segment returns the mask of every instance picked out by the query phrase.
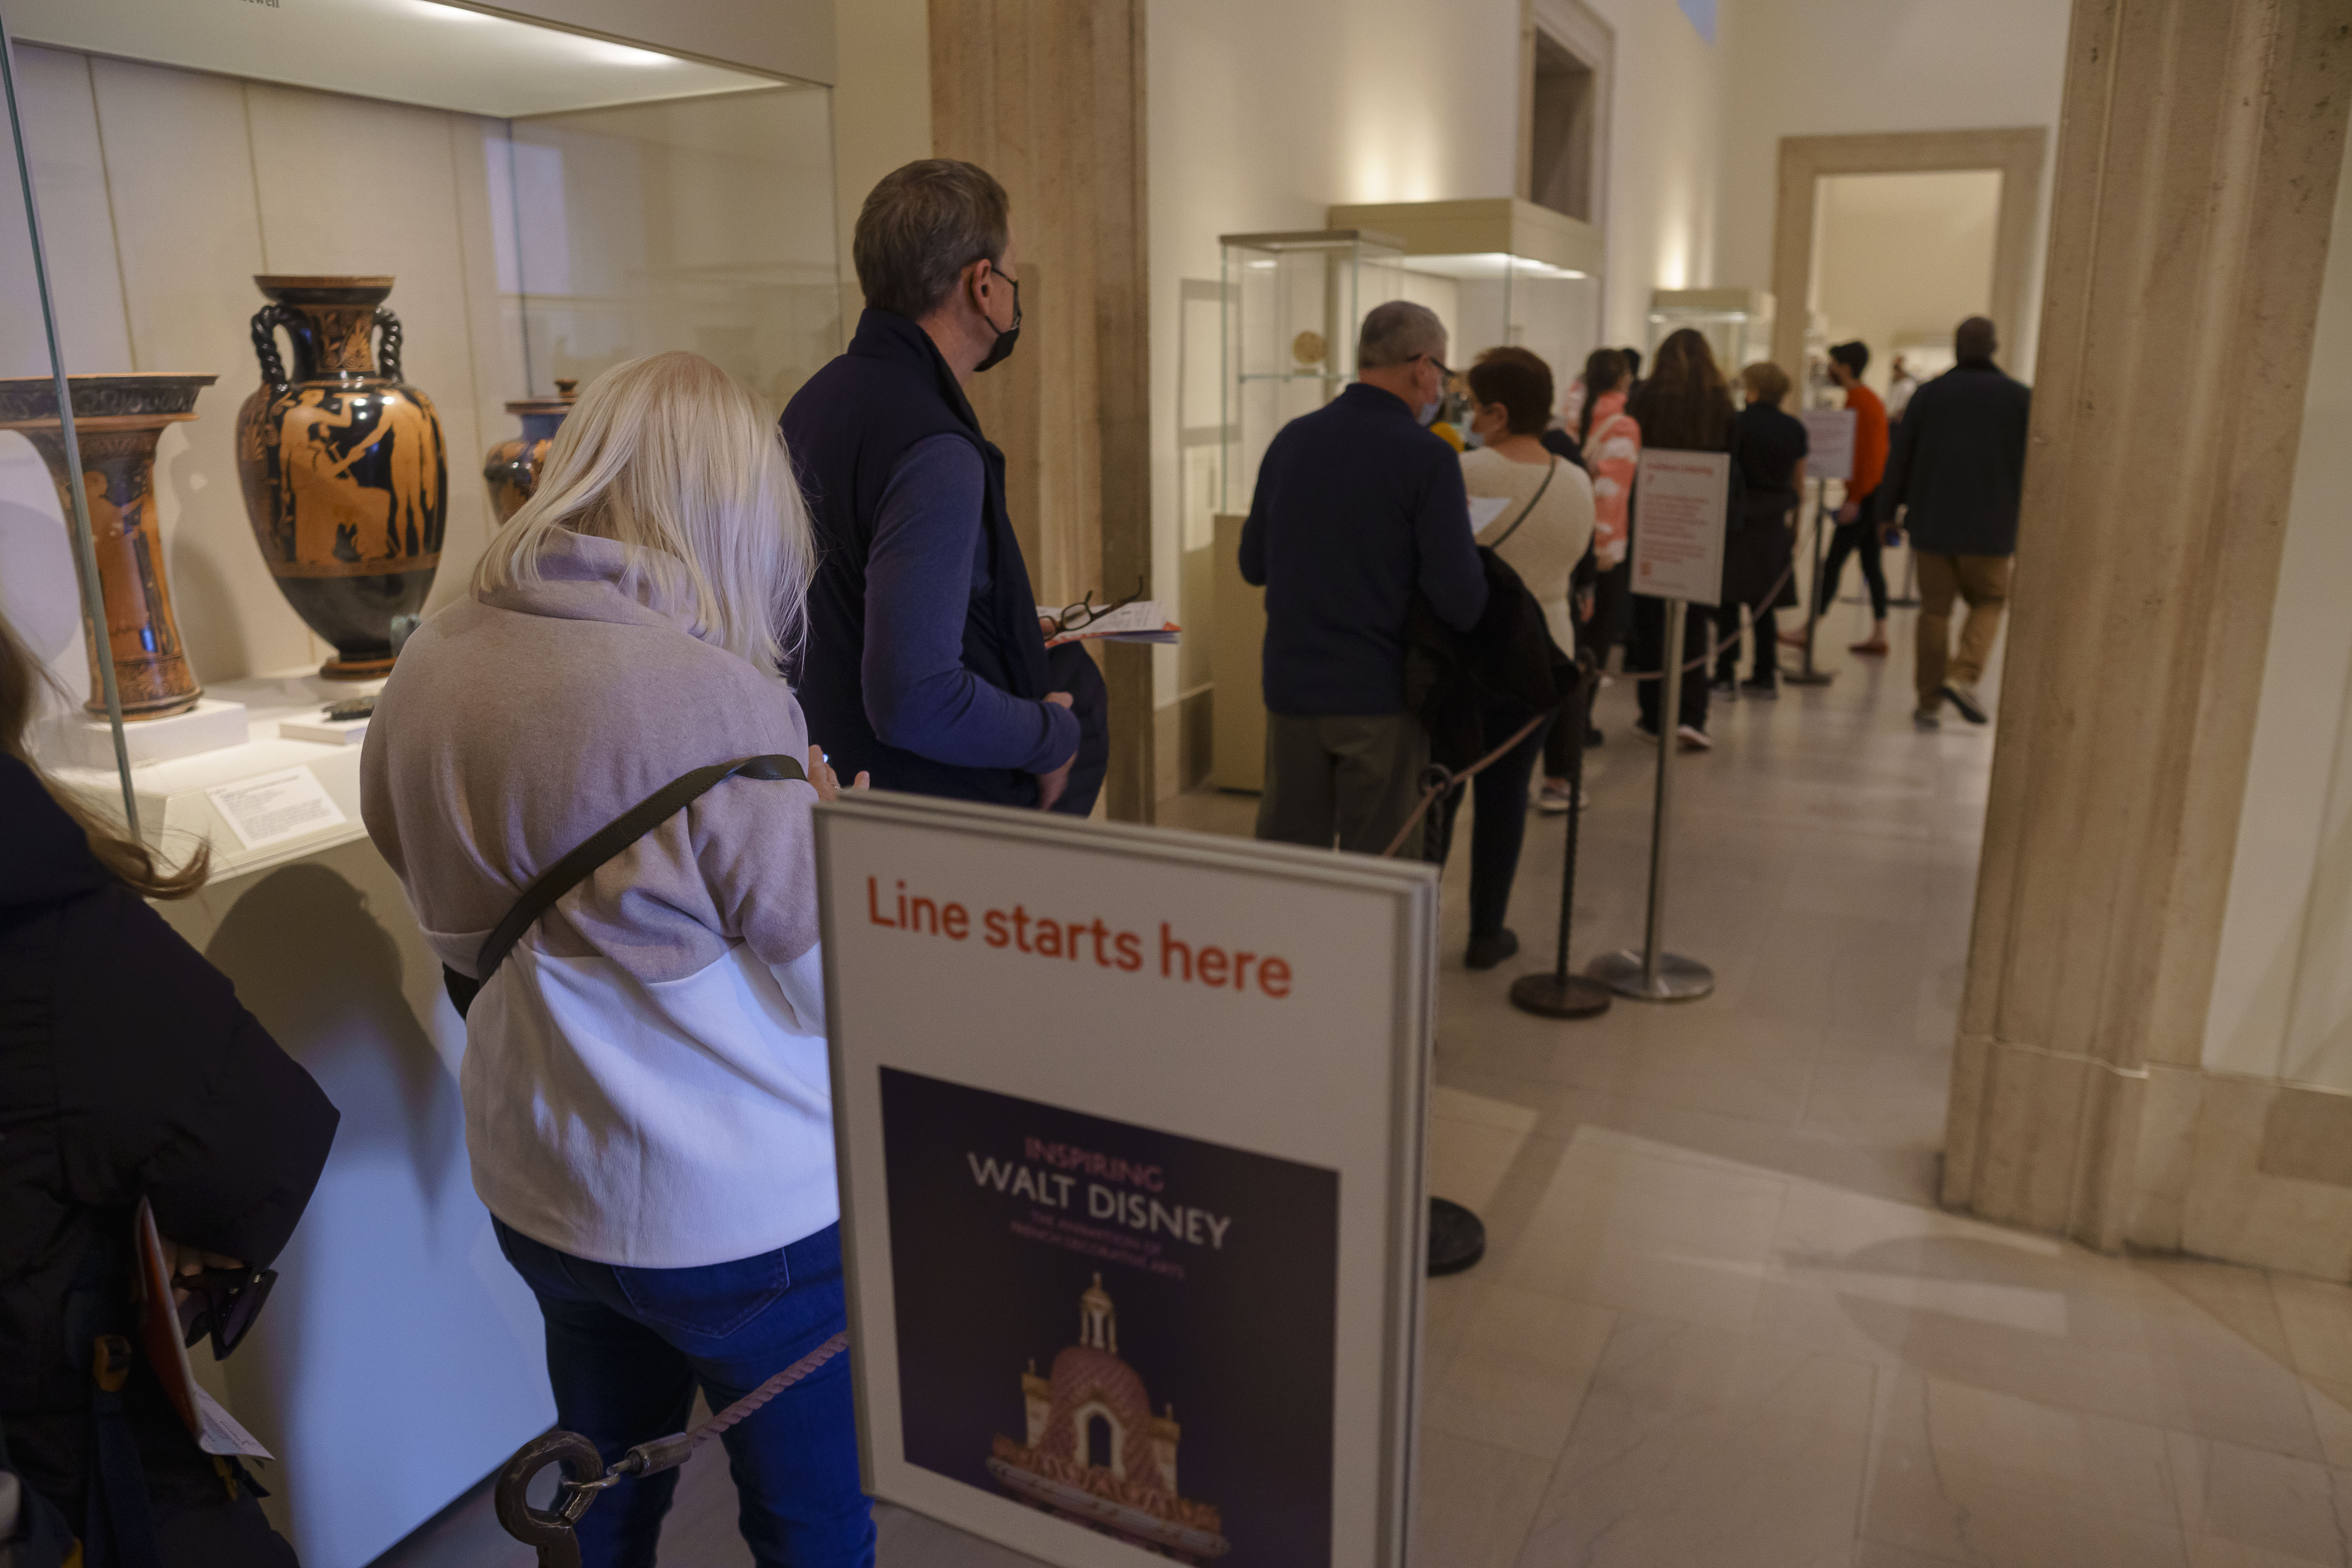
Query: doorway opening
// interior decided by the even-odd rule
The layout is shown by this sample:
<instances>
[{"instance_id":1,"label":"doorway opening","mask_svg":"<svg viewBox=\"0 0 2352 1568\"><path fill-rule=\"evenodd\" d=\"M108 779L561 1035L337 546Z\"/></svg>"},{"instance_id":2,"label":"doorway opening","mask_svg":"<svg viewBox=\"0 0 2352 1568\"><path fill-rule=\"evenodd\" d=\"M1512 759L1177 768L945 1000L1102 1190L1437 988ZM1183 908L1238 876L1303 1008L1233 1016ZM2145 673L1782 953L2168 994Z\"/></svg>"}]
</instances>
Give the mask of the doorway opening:
<instances>
[{"instance_id":1,"label":"doorway opening","mask_svg":"<svg viewBox=\"0 0 2352 1568\"><path fill-rule=\"evenodd\" d=\"M1813 264L1809 288L1809 363L1829 344L1859 339L1871 350L1864 382L1885 395L1898 354L1913 379L1924 381L1951 367L1953 328L1967 316L1993 314L1997 239L2004 175L1999 168L1822 175L1815 185Z\"/></svg>"}]
</instances>

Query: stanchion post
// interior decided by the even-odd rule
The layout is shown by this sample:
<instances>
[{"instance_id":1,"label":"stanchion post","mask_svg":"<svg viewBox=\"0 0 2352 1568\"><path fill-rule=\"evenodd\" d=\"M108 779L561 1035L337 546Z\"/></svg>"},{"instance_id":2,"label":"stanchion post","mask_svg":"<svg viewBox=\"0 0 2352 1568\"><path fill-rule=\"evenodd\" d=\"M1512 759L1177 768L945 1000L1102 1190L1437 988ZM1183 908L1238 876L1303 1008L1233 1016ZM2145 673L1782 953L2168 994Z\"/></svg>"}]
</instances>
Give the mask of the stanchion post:
<instances>
[{"instance_id":1,"label":"stanchion post","mask_svg":"<svg viewBox=\"0 0 2352 1568\"><path fill-rule=\"evenodd\" d=\"M1801 670L1782 672L1781 678L1790 684L1801 686L1826 685L1832 680L1832 673L1818 669L1815 660L1815 640L1822 606L1824 550L1822 533L1827 516L1826 500L1826 479L1817 479L1813 531L1813 570L1805 606L1805 628Z\"/></svg>"},{"instance_id":2,"label":"stanchion post","mask_svg":"<svg viewBox=\"0 0 2352 1568\"><path fill-rule=\"evenodd\" d=\"M1661 686L1657 740L1659 753L1654 796L1654 820L1643 950L1639 953L1622 950L1595 960L1588 973L1617 994L1645 1000L1691 1000L1711 994L1715 978L1706 964L1664 951L1663 937L1664 903L1670 846L1675 760L1678 749L1679 705L1685 662L1683 645L1687 610L1682 599L1668 599L1665 605L1664 667Z\"/></svg>"},{"instance_id":3,"label":"stanchion post","mask_svg":"<svg viewBox=\"0 0 2352 1568\"><path fill-rule=\"evenodd\" d=\"M1578 681L1554 723L1567 726L1573 736L1569 773L1569 806L1565 820L1564 854L1555 965L1550 972L1527 974L1514 983L1509 994L1515 1006L1540 1016L1562 1018L1585 1018L1605 1013L1612 1005L1610 989L1597 981L1570 973L1570 953L1582 793L1584 744L1590 726L1590 700L1596 672L1580 666Z\"/></svg>"}]
</instances>

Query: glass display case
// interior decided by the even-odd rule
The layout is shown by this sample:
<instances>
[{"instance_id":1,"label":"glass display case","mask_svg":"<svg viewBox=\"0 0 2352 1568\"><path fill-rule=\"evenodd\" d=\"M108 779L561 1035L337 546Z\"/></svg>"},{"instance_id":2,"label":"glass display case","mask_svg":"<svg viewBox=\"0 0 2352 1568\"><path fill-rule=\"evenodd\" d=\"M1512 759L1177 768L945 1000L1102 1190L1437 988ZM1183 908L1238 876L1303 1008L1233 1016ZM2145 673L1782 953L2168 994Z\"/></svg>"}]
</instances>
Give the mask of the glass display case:
<instances>
[{"instance_id":1,"label":"glass display case","mask_svg":"<svg viewBox=\"0 0 2352 1568\"><path fill-rule=\"evenodd\" d=\"M1699 331L1706 338L1727 378L1735 378L1741 366L1770 358L1775 301L1768 290L1740 289L1654 289L1648 319L1648 339L1644 352L1654 357L1658 345L1675 331L1686 327Z\"/></svg>"},{"instance_id":2,"label":"glass display case","mask_svg":"<svg viewBox=\"0 0 2352 1568\"><path fill-rule=\"evenodd\" d=\"M1559 392L1564 397L1596 341L1598 285L1587 273L1506 252L1471 252L1448 255L1410 255L1405 264L1415 278L1444 280L1429 301L1448 322L1455 365L1466 368L1484 349L1498 346L1524 347L1539 355L1552 370Z\"/></svg>"},{"instance_id":3,"label":"glass display case","mask_svg":"<svg viewBox=\"0 0 2352 1568\"><path fill-rule=\"evenodd\" d=\"M1390 236L1368 230L1343 229L1222 236L1221 506L1228 512L1246 510L1255 484L1257 465L1276 432L1289 420L1323 405L1354 377L1356 336L1364 318L1378 304L1406 296L1401 246Z\"/></svg>"},{"instance_id":4,"label":"glass display case","mask_svg":"<svg viewBox=\"0 0 2352 1568\"><path fill-rule=\"evenodd\" d=\"M1366 226L1399 236L1405 253L1406 295L1433 310L1449 328L1451 362L1463 368L1488 347L1523 347L1540 356L1553 371L1561 412L1570 409L1573 385L1588 353L1598 343L1600 290L1604 248L1599 231L1590 224L1526 200L1499 197L1427 202L1344 205L1329 208L1328 222Z\"/></svg>"},{"instance_id":5,"label":"glass display case","mask_svg":"<svg viewBox=\"0 0 2352 1568\"><path fill-rule=\"evenodd\" d=\"M471 1193L455 1079L466 1039L399 885L362 828L358 764L373 700L418 620L457 598L565 406L562 391L626 358L677 348L704 353L780 406L841 344L828 89L803 79L430 0L196 5L182 0L4 0L15 181L0 202L0 612L47 677L27 747L47 776L178 863L208 846L212 879L194 899L157 907L324 1089L344 1120L267 1313L232 1361L196 1357L197 1375L275 1455L266 1508L310 1568L360 1568L471 1487L551 1419L536 1310Z\"/></svg>"}]
</instances>

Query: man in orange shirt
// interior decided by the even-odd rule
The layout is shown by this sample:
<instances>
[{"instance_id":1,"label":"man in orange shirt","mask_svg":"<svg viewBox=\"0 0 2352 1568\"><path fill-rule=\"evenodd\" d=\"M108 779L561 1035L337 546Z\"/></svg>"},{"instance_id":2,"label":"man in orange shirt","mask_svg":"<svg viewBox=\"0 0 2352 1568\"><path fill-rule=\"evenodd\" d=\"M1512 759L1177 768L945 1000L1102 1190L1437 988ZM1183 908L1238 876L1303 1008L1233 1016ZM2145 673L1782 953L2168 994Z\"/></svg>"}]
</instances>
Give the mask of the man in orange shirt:
<instances>
[{"instance_id":1,"label":"man in orange shirt","mask_svg":"<svg viewBox=\"0 0 2352 1568\"><path fill-rule=\"evenodd\" d=\"M1871 502L1883 477L1889 451L1888 417L1881 398L1860 379L1869 362L1869 350L1861 341L1852 341L1828 350L1831 372L1845 392L1846 406L1857 412L1852 474L1845 486L1845 500L1835 514L1837 524L1813 598L1812 614L1818 618L1835 602L1843 567L1849 555L1858 553L1872 604L1874 625L1869 639L1849 647L1853 653L1883 655L1887 652L1888 590L1882 563L1880 527Z\"/></svg>"}]
</instances>

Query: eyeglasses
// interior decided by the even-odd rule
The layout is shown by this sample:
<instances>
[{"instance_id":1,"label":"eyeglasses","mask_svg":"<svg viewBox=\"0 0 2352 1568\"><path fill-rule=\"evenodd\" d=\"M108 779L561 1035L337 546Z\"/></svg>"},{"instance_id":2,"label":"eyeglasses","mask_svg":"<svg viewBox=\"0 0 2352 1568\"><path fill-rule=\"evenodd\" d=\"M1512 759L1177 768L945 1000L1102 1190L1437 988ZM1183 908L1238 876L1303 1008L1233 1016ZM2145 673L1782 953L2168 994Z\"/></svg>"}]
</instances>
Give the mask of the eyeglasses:
<instances>
[{"instance_id":1,"label":"eyeglasses","mask_svg":"<svg viewBox=\"0 0 2352 1568\"><path fill-rule=\"evenodd\" d=\"M187 1292L187 1299L177 1303L177 1312L186 1345L192 1347L209 1334L215 1361L224 1358L236 1349L256 1321L278 1276L275 1270L245 1267L207 1268L173 1278L173 1289Z\"/></svg>"},{"instance_id":2,"label":"eyeglasses","mask_svg":"<svg viewBox=\"0 0 2352 1568\"><path fill-rule=\"evenodd\" d=\"M1091 590L1077 603L1065 606L1058 616L1040 617L1050 622L1055 630L1046 634L1049 637L1078 630L1140 599L1146 589L1139 576L1138 590L1111 605L1097 606L1091 603Z\"/></svg>"},{"instance_id":3,"label":"eyeglasses","mask_svg":"<svg viewBox=\"0 0 2352 1568\"><path fill-rule=\"evenodd\" d=\"M1414 357L1429 363L1438 372L1442 384L1450 384L1455 374L1434 355L1422 354Z\"/></svg>"}]
</instances>

